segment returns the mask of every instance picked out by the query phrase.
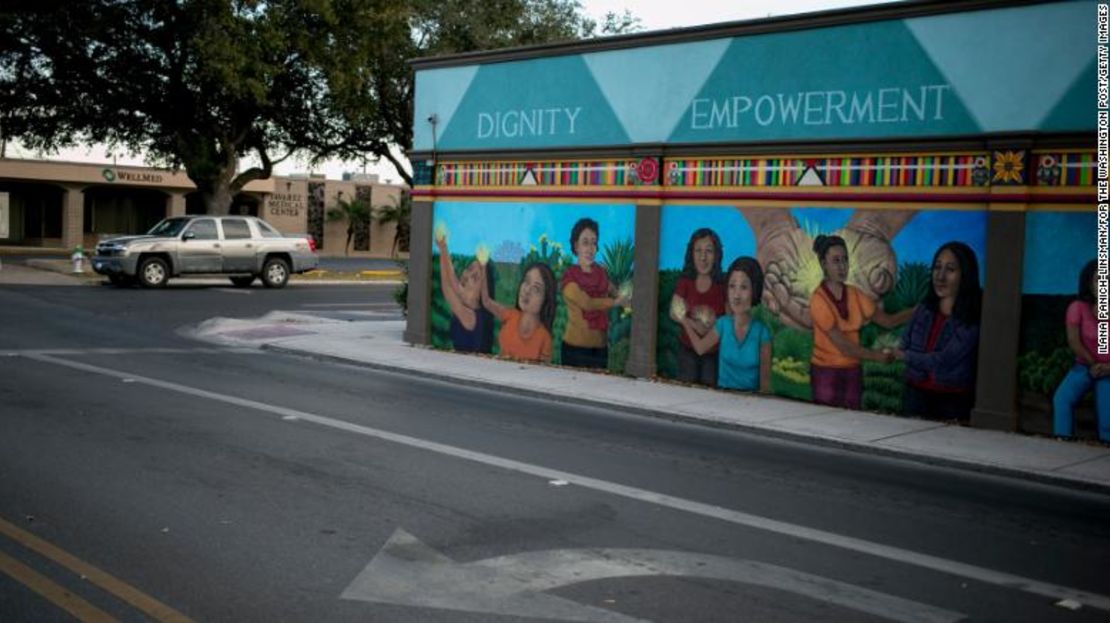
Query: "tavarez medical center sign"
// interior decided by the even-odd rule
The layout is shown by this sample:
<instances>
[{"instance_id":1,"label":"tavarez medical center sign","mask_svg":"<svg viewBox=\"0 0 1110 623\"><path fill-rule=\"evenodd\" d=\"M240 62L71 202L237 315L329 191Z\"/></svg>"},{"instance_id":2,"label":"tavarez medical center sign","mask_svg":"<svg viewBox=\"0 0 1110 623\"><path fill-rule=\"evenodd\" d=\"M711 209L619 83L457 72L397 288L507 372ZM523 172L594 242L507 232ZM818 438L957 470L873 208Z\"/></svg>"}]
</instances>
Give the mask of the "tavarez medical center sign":
<instances>
[{"instance_id":1,"label":"tavarez medical center sign","mask_svg":"<svg viewBox=\"0 0 1110 623\"><path fill-rule=\"evenodd\" d=\"M1097 3L1077 0L775 33L502 62L417 70L414 143L415 151L549 148L654 143L690 143L946 136L1019 131L1094 131L1096 118L1091 99L1095 89L1095 47L1090 44Z\"/></svg>"}]
</instances>

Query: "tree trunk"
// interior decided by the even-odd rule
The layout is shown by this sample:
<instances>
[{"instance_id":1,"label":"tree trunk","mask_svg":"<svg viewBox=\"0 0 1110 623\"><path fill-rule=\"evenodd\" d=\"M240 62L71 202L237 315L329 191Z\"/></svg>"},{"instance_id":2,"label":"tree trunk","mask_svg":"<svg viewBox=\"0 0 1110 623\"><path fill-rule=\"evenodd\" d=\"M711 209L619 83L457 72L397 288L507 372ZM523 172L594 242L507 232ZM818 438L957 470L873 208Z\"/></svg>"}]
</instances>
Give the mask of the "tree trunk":
<instances>
[{"instance_id":1,"label":"tree trunk","mask_svg":"<svg viewBox=\"0 0 1110 623\"><path fill-rule=\"evenodd\" d=\"M213 215L225 215L229 214L233 197L229 187L226 185L217 185L217 187L206 191L202 191L202 196L205 206L205 213Z\"/></svg>"}]
</instances>

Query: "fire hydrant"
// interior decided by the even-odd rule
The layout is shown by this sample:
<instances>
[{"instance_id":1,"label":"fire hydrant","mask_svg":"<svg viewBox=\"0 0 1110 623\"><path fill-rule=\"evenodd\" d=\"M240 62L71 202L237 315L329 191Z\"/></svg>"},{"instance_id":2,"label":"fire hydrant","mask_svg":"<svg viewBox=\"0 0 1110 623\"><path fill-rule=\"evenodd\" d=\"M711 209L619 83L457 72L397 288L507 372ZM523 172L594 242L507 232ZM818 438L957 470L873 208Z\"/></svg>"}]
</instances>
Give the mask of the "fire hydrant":
<instances>
[{"instance_id":1,"label":"fire hydrant","mask_svg":"<svg viewBox=\"0 0 1110 623\"><path fill-rule=\"evenodd\" d=\"M73 264L73 273L84 273L83 266L85 258L82 246L77 246L71 257L71 260Z\"/></svg>"}]
</instances>

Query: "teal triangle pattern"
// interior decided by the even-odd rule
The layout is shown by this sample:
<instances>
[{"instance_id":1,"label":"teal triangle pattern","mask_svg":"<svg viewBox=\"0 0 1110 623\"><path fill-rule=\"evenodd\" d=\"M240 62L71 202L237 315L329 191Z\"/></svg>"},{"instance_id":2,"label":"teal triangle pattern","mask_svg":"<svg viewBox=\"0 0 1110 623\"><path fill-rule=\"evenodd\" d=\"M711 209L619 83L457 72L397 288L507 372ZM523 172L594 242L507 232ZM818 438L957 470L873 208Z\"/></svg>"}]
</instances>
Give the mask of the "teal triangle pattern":
<instances>
[{"instance_id":1,"label":"teal triangle pattern","mask_svg":"<svg viewBox=\"0 0 1110 623\"><path fill-rule=\"evenodd\" d=\"M535 148L575 145L615 145L629 143L628 135L580 55L482 65L453 117L444 130L438 146L440 150L458 149Z\"/></svg>"},{"instance_id":2,"label":"teal triangle pattern","mask_svg":"<svg viewBox=\"0 0 1110 623\"><path fill-rule=\"evenodd\" d=\"M662 142L684 112L694 96L701 88L728 48L731 41L727 38L698 42L609 51L584 55L583 58L633 143Z\"/></svg>"},{"instance_id":3,"label":"teal triangle pattern","mask_svg":"<svg viewBox=\"0 0 1110 623\"><path fill-rule=\"evenodd\" d=\"M413 144L415 150L432 150L436 148L434 130L441 130L449 124L457 108L478 70L477 65L417 71L415 89L420 94L414 105ZM435 117L435 129L429 119Z\"/></svg>"},{"instance_id":4,"label":"teal triangle pattern","mask_svg":"<svg viewBox=\"0 0 1110 623\"><path fill-rule=\"evenodd\" d=\"M959 94L984 132L1043 129L1041 123L1064 97L1095 53L1095 3L1079 1L906 19L907 26L947 80Z\"/></svg>"},{"instance_id":5,"label":"teal triangle pattern","mask_svg":"<svg viewBox=\"0 0 1110 623\"><path fill-rule=\"evenodd\" d=\"M1096 60L1091 60L1086 69L1082 71L1071 87L1067 90L1065 95L1041 122L1039 127L1046 131L1077 131L1090 130L1097 127L1096 105L1092 102L1096 89L1097 80L1096 65Z\"/></svg>"},{"instance_id":6,"label":"teal triangle pattern","mask_svg":"<svg viewBox=\"0 0 1110 623\"><path fill-rule=\"evenodd\" d=\"M669 135L669 142L745 141L791 139L905 137L979 132L979 127L959 97L901 20L736 38L709 79Z\"/></svg>"}]
</instances>

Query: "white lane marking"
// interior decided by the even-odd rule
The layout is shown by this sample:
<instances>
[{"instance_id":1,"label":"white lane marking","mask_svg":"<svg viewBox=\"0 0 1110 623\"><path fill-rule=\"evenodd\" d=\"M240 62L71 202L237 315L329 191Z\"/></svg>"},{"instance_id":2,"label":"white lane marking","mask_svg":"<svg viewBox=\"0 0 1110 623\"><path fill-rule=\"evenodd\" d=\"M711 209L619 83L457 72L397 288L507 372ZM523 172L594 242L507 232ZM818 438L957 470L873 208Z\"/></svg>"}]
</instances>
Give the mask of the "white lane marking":
<instances>
[{"instance_id":1,"label":"white lane marking","mask_svg":"<svg viewBox=\"0 0 1110 623\"><path fill-rule=\"evenodd\" d=\"M782 590L903 623L953 623L964 618L962 614L807 573L760 562L699 553L644 549L568 549L525 552L459 564L398 527L387 543L341 594L341 598L402 605L549 619L614 623L644 623L640 620L542 592L580 583L612 578L658 576L711 578Z\"/></svg>"},{"instance_id":2,"label":"white lane marking","mask_svg":"<svg viewBox=\"0 0 1110 623\"><path fill-rule=\"evenodd\" d=\"M213 290L220 292L236 294L240 294L249 295L253 293L250 290L245 288L241 289L237 288L216 288Z\"/></svg>"},{"instance_id":3,"label":"white lane marking","mask_svg":"<svg viewBox=\"0 0 1110 623\"><path fill-rule=\"evenodd\" d=\"M1015 589L1056 600L1070 599L1097 609L1110 612L1110 597L887 545L798 525L669 495L500 457L386 431L284 407L263 403L133 374L40 354L26 354L29 359L116 378L133 378L140 383L224 403L283 416L294 416L304 421L474 462L534 476L548 480L565 480L582 487L634 500L791 537L802 539L1007 588Z\"/></svg>"},{"instance_id":4,"label":"white lane marking","mask_svg":"<svg viewBox=\"0 0 1110 623\"><path fill-rule=\"evenodd\" d=\"M0 351L3 355L12 357L37 355L60 356L102 355L153 354L224 354L228 353L245 354L254 354L258 351L253 349L231 348L178 348L156 347L138 347L134 348L95 348L73 349L20 349Z\"/></svg>"}]
</instances>

